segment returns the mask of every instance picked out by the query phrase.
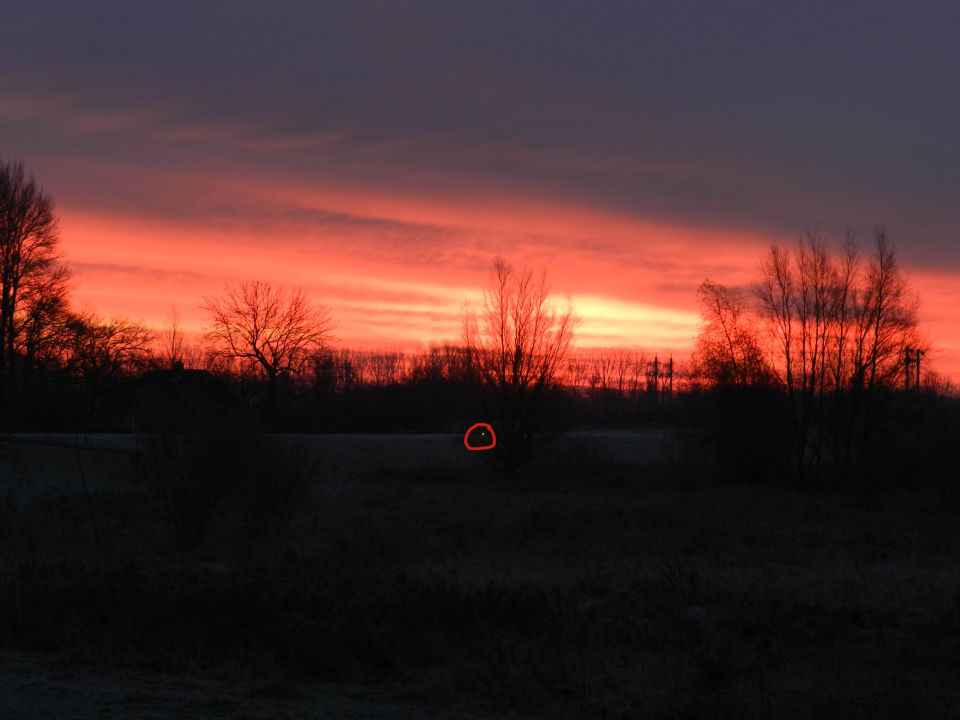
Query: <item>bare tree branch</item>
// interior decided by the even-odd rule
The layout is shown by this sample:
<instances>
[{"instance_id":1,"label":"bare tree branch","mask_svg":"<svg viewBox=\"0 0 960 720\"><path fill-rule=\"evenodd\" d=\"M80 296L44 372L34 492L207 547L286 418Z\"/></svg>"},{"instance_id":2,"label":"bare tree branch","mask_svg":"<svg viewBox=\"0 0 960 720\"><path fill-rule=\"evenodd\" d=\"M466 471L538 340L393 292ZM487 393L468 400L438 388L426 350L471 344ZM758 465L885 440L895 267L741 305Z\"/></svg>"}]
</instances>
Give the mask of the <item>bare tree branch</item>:
<instances>
[{"instance_id":1,"label":"bare tree branch","mask_svg":"<svg viewBox=\"0 0 960 720\"><path fill-rule=\"evenodd\" d=\"M261 281L245 281L236 286L228 286L221 297L205 297L203 307L209 314L210 325L205 332L205 338L220 356L237 359L260 371L273 386L280 377L299 374L306 368L308 361L330 341L333 324L332 318L327 310L313 306L300 289L286 290Z\"/></svg>"},{"instance_id":2,"label":"bare tree branch","mask_svg":"<svg viewBox=\"0 0 960 720\"><path fill-rule=\"evenodd\" d=\"M463 322L463 339L483 385L487 389L499 421L498 437L506 469L511 472L525 459L536 431L544 424L545 396L548 390L556 386L566 366L576 319L569 307L565 313L558 313L550 304L545 272L516 271L499 258L494 264L479 317L475 312L465 308Z\"/></svg>"}]
</instances>

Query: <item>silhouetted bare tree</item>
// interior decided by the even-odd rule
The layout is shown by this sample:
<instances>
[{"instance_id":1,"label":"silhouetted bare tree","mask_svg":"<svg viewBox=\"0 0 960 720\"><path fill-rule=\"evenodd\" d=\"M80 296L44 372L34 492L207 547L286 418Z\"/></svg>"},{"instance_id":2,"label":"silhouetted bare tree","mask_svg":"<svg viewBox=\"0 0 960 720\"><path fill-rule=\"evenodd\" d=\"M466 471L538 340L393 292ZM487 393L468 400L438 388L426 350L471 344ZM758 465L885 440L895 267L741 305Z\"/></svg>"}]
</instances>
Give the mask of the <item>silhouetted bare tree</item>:
<instances>
[{"instance_id":1,"label":"silhouetted bare tree","mask_svg":"<svg viewBox=\"0 0 960 720\"><path fill-rule=\"evenodd\" d=\"M181 316L176 307L172 307L168 319L168 325L159 332L161 359L169 369L183 364L185 356L185 337L181 325Z\"/></svg>"},{"instance_id":2,"label":"silhouetted bare tree","mask_svg":"<svg viewBox=\"0 0 960 720\"><path fill-rule=\"evenodd\" d=\"M69 354L68 361L89 385L107 378L137 374L145 369L149 363L151 355L150 345L154 338L152 331L144 325L121 318L103 319L89 313L73 313L68 326L69 343L65 349Z\"/></svg>"},{"instance_id":3,"label":"silhouetted bare tree","mask_svg":"<svg viewBox=\"0 0 960 720\"><path fill-rule=\"evenodd\" d=\"M291 290L276 288L263 281L249 281L227 288L221 297L205 297L203 307L209 314L211 323L204 336L221 356L236 359L261 372L273 389L280 377L298 374L306 369L311 358L329 342L333 325L331 316L327 310L314 306L299 288Z\"/></svg>"},{"instance_id":4,"label":"silhouetted bare tree","mask_svg":"<svg viewBox=\"0 0 960 720\"><path fill-rule=\"evenodd\" d=\"M19 374L25 387L29 386L34 375L39 371L51 371L62 363L64 350L69 343L69 326L72 315L69 304L70 278L71 274L65 266L57 265L48 275L25 284L20 293L21 311L18 315L18 328L15 350L21 365Z\"/></svg>"},{"instance_id":5,"label":"silhouetted bare tree","mask_svg":"<svg viewBox=\"0 0 960 720\"><path fill-rule=\"evenodd\" d=\"M59 262L60 258L57 221L52 200L25 171L23 163L0 160L0 381L2 394L10 397L16 388L21 352L27 352L32 362L49 350L45 343L61 318L66 292L67 271Z\"/></svg>"},{"instance_id":6,"label":"silhouetted bare tree","mask_svg":"<svg viewBox=\"0 0 960 720\"><path fill-rule=\"evenodd\" d=\"M479 314L468 309L464 315L463 341L473 356L473 363L487 392L487 398L496 414L498 447L505 469L511 473L527 458L535 432L545 423L547 393L556 386L566 365L576 319L571 309L561 314L550 306L545 272L516 271L499 258L492 268L490 285L484 296L484 302Z\"/></svg>"},{"instance_id":7,"label":"silhouetted bare tree","mask_svg":"<svg viewBox=\"0 0 960 720\"><path fill-rule=\"evenodd\" d=\"M837 464L844 465L854 446L869 441L881 399L898 384L905 348L925 348L917 332L917 302L896 262L895 252L882 230L877 230L873 255L865 269L850 236L839 257L831 253L819 237L808 232L793 252L774 246L762 264L762 279L759 287L760 313L771 335L770 364L789 398L795 420L796 470L801 479L821 464L828 440L832 436L832 454Z\"/></svg>"},{"instance_id":8,"label":"silhouetted bare tree","mask_svg":"<svg viewBox=\"0 0 960 720\"><path fill-rule=\"evenodd\" d=\"M704 324L698 337L694 358L701 373L714 383L743 387L765 382L770 375L755 328L748 315L749 310L741 292L706 279L697 290Z\"/></svg>"}]
</instances>

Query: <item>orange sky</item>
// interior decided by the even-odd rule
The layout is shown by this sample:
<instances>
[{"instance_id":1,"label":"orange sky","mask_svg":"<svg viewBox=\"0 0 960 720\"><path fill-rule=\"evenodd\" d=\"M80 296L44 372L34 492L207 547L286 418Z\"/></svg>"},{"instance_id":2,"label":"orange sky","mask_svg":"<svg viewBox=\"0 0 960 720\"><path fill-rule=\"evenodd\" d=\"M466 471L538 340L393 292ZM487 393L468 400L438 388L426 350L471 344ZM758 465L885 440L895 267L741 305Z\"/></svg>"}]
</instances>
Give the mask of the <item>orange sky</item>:
<instances>
[{"instance_id":1,"label":"orange sky","mask_svg":"<svg viewBox=\"0 0 960 720\"><path fill-rule=\"evenodd\" d=\"M513 196L423 197L370 190L271 183L265 188L233 178L220 180L222 192L255 209L281 202L302 212L336 217L336 222L300 222L296 212L277 215L268 209L268 223L247 219L169 219L60 206L62 242L79 281L76 298L101 314L124 316L162 327L173 305L181 313L185 329L196 332L203 326L202 297L219 293L226 283L250 278L301 287L333 312L341 346L418 348L426 344L458 339L461 303L478 301L496 255L523 267L545 267L555 299L561 307L569 296L581 321L576 335L579 346L629 346L682 357L688 354L699 326L696 286L707 277L733 286L756 280L759 258L771 242L791 243L792 239L640 221L613 212ZM909 256L900 256L922 301L923 326L932 343L931 366L956 380L960 379L960 287L951 273L909 271Z\"/></svg>"}]
</instances>

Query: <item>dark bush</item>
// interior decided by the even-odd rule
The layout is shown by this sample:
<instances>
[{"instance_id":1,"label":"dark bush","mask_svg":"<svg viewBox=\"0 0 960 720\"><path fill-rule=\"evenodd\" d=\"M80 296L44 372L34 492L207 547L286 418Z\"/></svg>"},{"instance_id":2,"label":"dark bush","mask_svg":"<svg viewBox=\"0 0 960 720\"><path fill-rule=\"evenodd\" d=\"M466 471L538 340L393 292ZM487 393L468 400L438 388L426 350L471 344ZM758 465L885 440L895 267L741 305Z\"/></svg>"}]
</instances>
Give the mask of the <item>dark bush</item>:
<instances>
[{"instance_id":1,"label":"dark bush","mask_svg":"<svg viewBox=\"0 0 960 720\"><path fill-rule=\"evenodd\" d=\"M250 444L245 450L249 458L249 464L241 475L242 483L238 488L240 495L240 509L248 529L257 534L278 529L291 519L307 495L309 481L316 472L317 462L309 463L304 453L298 452L282 437L260 436L247 439Z\"/></svg>"},{"instance_id":2,"label":"dark bush","mask_svg":"<svg viewBox=\"0 0 960 720\"><path fill-rule=\"evenodd\" d=\"M248 454L249 444L243 436L210 432L198 433L163 433L142 439L138 459L141 471L151 491L160 502L167 520L170 524L175 544L182 550L191 550L197 547L205 536L215 508L228 487L242 485L242 479L250 470Z\"/></svg>"}]
</instances>

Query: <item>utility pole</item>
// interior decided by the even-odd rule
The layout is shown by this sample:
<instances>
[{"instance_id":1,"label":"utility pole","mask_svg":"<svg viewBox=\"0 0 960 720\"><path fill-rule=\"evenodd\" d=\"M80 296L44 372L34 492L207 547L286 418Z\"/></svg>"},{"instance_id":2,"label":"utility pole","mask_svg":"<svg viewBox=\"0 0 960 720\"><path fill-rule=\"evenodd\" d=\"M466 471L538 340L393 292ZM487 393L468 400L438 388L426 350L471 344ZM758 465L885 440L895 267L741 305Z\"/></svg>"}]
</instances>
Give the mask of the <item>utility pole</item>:
<instances>
[{"instance_id":1,"label":"utility pole","mask_svg":"<svg viewBox=\"0 0 960 720\"><path fill-rule=\"evenodd\" d=\"M669 359L668 367L669 387L669 398L672 399L673 393L673 389L674 367L672 354Z\"/></svg>"},{"instance_id":2,"label":"utility pole","mask_svg":"<svg viewBox=\"0 0 960 720\"><path fill-rule=\"evenodd\" d=\"M911 380L913 380L913 387L916 391L920 389L920 378L921 380L920 367L921 357L926 353L922 350L908 347L904 351L904 374L905 390L911 390ZM911 372L911 364L913 367L913 372Z\"/></svg>"},{"instance_id":3,"label":"utility pole","mask_svg":"<svg viewBox=\"0 0 960 720\"><path fill-rule=\"evenodd\" d=\"M655 400L658 401L659 399L659 363L658 356L655 355L655 358L653 362L653 379L652 386L654 393Z\"/></svg>"}]
</instances>

